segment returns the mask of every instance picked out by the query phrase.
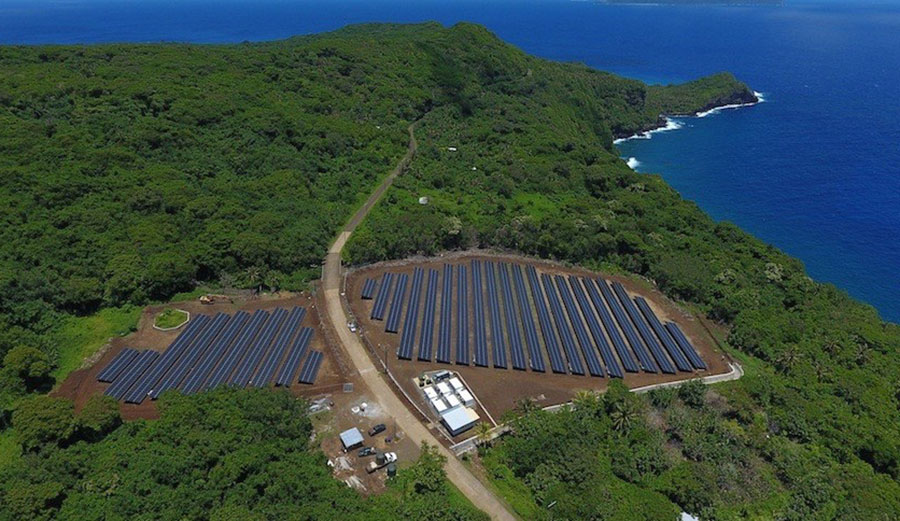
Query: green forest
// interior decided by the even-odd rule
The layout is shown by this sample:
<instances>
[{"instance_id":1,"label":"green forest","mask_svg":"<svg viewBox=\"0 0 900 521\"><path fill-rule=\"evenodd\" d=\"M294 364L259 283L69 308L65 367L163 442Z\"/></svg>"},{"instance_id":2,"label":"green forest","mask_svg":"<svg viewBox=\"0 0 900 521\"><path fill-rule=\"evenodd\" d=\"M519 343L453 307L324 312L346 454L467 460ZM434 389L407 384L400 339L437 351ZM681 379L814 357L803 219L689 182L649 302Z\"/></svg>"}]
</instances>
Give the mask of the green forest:
<instances>
[{"instance_id":1,"label":"green forest","mask_svg":"<svg viewBox=\"0 0 900 521\"><path fill-rule=\"evenodd\" d=\"M0 519L99 519L133 515L139 499L148 519L173 519L173 508L184 508L178 519L277 519L305 505L310 513L330 503L352 516L380 519L385 511L428 520L428 504L451 501L457 519L480 518L439 479L440 490L423 490L411 476L441 472L431 455L404 473L386 496L364 501L313 465L323 457L307 443L307 420L262 409L299 407L275 393L229 393L167 398L162 420L122 424L101 400L76 416L70 404L44 396L84 347L75 345L72 323L105 317L111 331L128 323L132 307L165 300L197 286L302 289L318 276L328 241L406 150L406 127L417 120L418 154L349 242L345 260L352 264L477 247L515 252L648 279L669 296L727 328L726 349L743 363L747 376L732 383L634 395L615 385L603 397L580 395L573 410L548 414L525 402L511 418L513 433L482 449L480 459L497 489L524 519L673 519L683 509L704 519L900 519L900 329L835 287L810 280L801 263L726 222L715 222L655 176L635 173L619 159L612 140L658 125L663 114L689 114L717 104L752 100L752 91L726 72L678 86L650 86L585 67L532 58L476 25L411 25L367 25L277 42L233 45L127 45L0 47L0 358L0 447L23 455L0 460ZM315 478L295 485L310 490L302 498L270 481L287 467ZM198 439L221 431L222 438L192 461L178 439ZM123 463L122 452L153 442L157 449ZM256 423L283 425L284 432L260 432ZM227 414L251 416L248 426L228 420ZM199 407L210 411L207 419L185 412ZM182 503L196 493L199 505Z\"/></svg>"}]
</instances>

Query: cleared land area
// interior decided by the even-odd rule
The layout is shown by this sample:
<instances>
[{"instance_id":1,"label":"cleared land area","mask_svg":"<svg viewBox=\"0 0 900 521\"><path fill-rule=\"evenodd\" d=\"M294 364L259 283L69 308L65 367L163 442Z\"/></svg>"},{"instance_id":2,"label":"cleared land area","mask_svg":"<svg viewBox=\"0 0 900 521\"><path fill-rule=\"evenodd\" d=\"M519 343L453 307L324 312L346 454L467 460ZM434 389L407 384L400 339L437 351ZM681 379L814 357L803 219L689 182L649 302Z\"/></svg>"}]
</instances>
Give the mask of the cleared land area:
<instances>
[{"instance_id":1,"label":"cleared land area","mask_svg":"<svg viewBox=\"0 0 900 521\"><path fill-rule=\"evenodd\" d=\"M371 353L389 366L391 372L412 397L420 396L412 380L423 372L444 368L456 370L471 386L489 413L496 417L515 406L522 398L534 398L542 407L566 402L580 389L604 390L611 378L621 377L629 388L728 373L731 369L725 356L695 318L658 293L624 277L602 275L582 269L513 256L462 253L440 258L383 263L356 269L346 276L345 295ZM381 281L384 275L414 277L417 271L453 273L452 283L420 287L419 312L410 311L409 302L416 302L407 288L402 298L396 298L396 283L390 287L390 300L406 307L395 312L407 317L397 333L386 331L384 320L371 317L382 290L377 283L371 299L362 298L364 286L371 286L370 280ZM461 267L477 266L467 278L467 291L459 291ZM475 278L482 284L483 298L476 300ZM687 344L696 350L696 357L688 357L685 351ZM670 323L683 333L684 339L675 338ZM430 356L429 344L436 344L438 356ZM459 345L471 349L460 357ZM440 352L456 354L449 359ZM609 282L605 291L599 284ZM518 271L525 273L519 281Z\"/></svg>"},{"instance_id":2,"label":"cleared land area","mask_svg":"<svg viewBox=\"0 0 900 521\"><path fill-rule=\"evenodd\" d=\"M338 390L347 379L343 363L338 358L321 329L316 299L309 295L301 294L287 298L255 299L232 302L219 302L209 305L192 302L179 303L180 307L191 313L191 322L201 324L205 321L213 321L217 315L222 314L231 317L244 313L251 315L261 310L272 316L280 309L288 312L296 307L306 309L305 314L291 339L292 343L298 340L301 328L312 328L313 332L305 351L287 389L297 396L312 396ZM97 377L119 354L128 349L157 353L157 361L187 328L181 328L171 331L161 331L152 327L153 319L158 309L146 308L137 332L126 337L114 338L101 357L92 366L72 372L53 394L73 400L79 410L91 395L105 393L115 382L100 382ZM154 400L146 398L138 403L128 403L124 394L120 403L121 413L124 419L155 418L159 415ZM304 384L297 381L311 352L322 352L320 365L313 384ZM283 327L272 334L268 346L273 346L279 332L286 331ZM281 359L269 384L276 378L286 359ZM261 328L251 340L259 339ZM142 374L148 374L153 369L151 365ZM238 375L236 371L229 374L229 378ZM282 325L290 318L285 316ZM266 355L271 350L262 349ZM137 388L130 386L128 390L132 391ZM248 348L246 355L252 354Z\"/></svg>"}]
</instances>

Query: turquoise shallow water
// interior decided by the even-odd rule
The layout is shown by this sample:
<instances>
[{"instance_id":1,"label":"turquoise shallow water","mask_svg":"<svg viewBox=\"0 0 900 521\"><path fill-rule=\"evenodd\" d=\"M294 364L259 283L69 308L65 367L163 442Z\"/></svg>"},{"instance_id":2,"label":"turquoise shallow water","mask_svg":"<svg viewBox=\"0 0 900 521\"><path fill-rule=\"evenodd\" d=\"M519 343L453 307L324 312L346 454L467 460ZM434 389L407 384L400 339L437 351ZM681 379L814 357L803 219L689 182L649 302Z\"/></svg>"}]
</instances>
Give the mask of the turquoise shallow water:
<instances>
[{"instance_id":1,"label":"turquoise shallow water","mask_svg":"<svg viewBox=\"0 0 900 521\"><path fill-rule=\"evenodd\" d=\"M637 171L661 173L669 183L717 219L729 220L804 261L813 277L833 283L878 308L884 318L900 322L900 109L900 4L789 3L788 7L618 6L552 0L515 2L362 0L358 1L265 0L244 4L231 0L115 2L91 0L6 0L0 4L0 43L146 42L151 41L233 42L283 38L291 35L323 31L358 22L437 20L447 24L463 20L483 23L503 38L534 54L557 60L575 61L652 82L677 82L728 69L767 97L764 104L705 117L681 119L682 129L624 143L619 147L624 158L635 157Z\"/></svg>"}]
</instances>

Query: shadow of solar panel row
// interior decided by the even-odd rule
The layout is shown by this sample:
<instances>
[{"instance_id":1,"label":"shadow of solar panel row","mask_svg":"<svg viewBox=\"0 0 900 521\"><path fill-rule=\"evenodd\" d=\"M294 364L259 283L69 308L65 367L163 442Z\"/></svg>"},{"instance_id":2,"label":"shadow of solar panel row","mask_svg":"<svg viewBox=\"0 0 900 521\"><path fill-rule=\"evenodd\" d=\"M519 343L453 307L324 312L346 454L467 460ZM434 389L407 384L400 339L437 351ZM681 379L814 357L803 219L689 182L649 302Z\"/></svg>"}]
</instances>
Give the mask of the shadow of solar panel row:
<instances>
[{"instance_id":1,"label":"shadow of solar panel row","mask_svg":"<svg viewBox=\"0 0 900 521\"><path fill-rule=\"evenodd\" d=\"M605 373L597 355L597 352L590 339L581 317L573 299L572 294L568 286L564 277L557 275L554 279L564 307L569 318L569 322L574 332L589 372L590 376L604 377Z\"/></svg>"},{"instance_id":2,"label":"shadow of solar panel row","mask_svg":"<svg viewBox=\"0 0 900 521\"><path fill-rule=\"evenodd\" d=\"M391 302L391 306L385 326L385 332L397 333L399 326L399 322L406 293L406 288L410 277L405 273L399 275L397 284Z\"/></svg>"},{"instance_id":3,"label":"shadow of solar panel row","mask_svg":"<svg viewBox=\"0 0 900 521\"><path fill-rule=\"evenodd\" d=\"M452 301L452 285L453 271L451 265L445 264L443 268L443 273L441 289L441 309L437 350L436 361L440 363L451 363L451 350L450 341L451 337Z\"/></svg>"},{"instance_id":4,"label":"shadow of solar panel row","mask_svg":"<svg viewBox=\"0 0 900 521\"><path fill-rule=\"evenodd\" d=\"M270 383L278 365L284 358L285 353L290 345L290 341L298 330L300 324L305 316L306 312L305 308L294 307L288 316L283 327L276 338L271 349L262 364L257 374L252 380L252 385L258 388L265 387Z\"/></svg>"},{"instance_id":5,"label":"shadow of solar panel row","mask_svg":"<svg viewBox=\"0 0 900 521\"><path fill-rule=\"evenodd\" d=\"M521 335L516 318L515 305L512 295L507 264L501 262L498 266L503 299L504 312L509 340L512 363L512 367L517 370L526 370L526 361L524 352L524 348L521 342Z\"/></svg>"},{"instance_id":6,"label":"shadow of solar panel row","mask_svg":"<svg viewBox=\"0 0 900 521\"><path fill-rule=\"evenodd\" d=\"M526 269L532 294L532 299L536 308L540 326L545 346L549 356L552 372L562 374L566 373L566 368L558 342L554 332L552 326L542 290L534 267L529 265Z\"/></svg>"},{"instance_id":7,"label":"shadow of solar panel row","mask_svg":"<svg viewBox=\"0 0 900 521\"><path fill-rule=\"evenodd\" d=\"M484 312L484 299L482 279L482 265L480 260L472 260L471 265L473 288L473 299L474 335L475 344L474 347L474 365L481 367L487 367L489 364L486 327Z\"/></svg>"},{"instance_id":8,"label":"shadow of solar panel row","mask_svg":"<svg viewBox=\"0 0 900 521\"><path fill-rule=\"evenodd\" d=\"M228 381L229 385L244 387L250 384L255 373L273 339L279 330L288 313L283 309L280 308L273 311L264 328L247 350L242 358L240 358L234 373Z\"/></svg>"},{"instance_id":9,"label":"shadow of solar panel row","mask_svg":"<svg viewBox=\"0 0 900 521\"><path fill-rule=\"evenodd\" d=\"M313 335L314 329L307 327L303 327L298 335L288 353L283 366L276 379L275 386L290 386L296 373L301 361L306 353L308 347Z\"/></svg>"},{"instance_id":10,"label":"shadow of solar panel row","mask_svg":"<svg viewBox=\"0 0 900 521\"><path fill-rule=\"evenodd\" d=\"M125 394L125 403L141 404L149 393L159 388L161 383L165 380L164 376L166 375L192 343L193 339L208 329L215 322L201 315L190 322L186 328L166 350L162 353L148 370L137 380L132 388Z\"/></svg>"},{"instance_id":11,"label":"shadow of solar panel row","mask_svg":"<svg viewBox=\"0 0 900 521\"><path fill-rule=\"evenodd\" d=\"M688 372L692 371L692 366L682 352L681 349L671 337L669 333L662 325L643 297L636 297L634 301L653 331L659 339L679 370Z\"/></svg>"},{"instance_id":12,"label":"shadow of solar panel row","mask_svg":"<svg viewBox=\"0 0 900 521\"><path fill-rule=\"evenodd\" d=\"M605 337L601 326L593 309L592 309L581 283L577 277L573 276L569 276L568 280L582 314L586 321L590 332L595 344L599 350L607 371L610 377L623 377L623 372L610 347Z\"/></svg>"},{"instance_id":13,"label":"shadow of solar panel row","mask_svg":"<svg viewBox=\"0 0 900 521\"><path fill-rule=\"evenodd\" d=\"M125 370L138 354L137 350L130 348L124 348L98 373L97 380L101 382L108 383L112 382Z\"/></svg>"},{"instance_id":14,"label":"shadow of solar panel row","mask_svg":"<svg viewBox=\"0 0 900 521\"><path fill-rule=\"evenodd\" d=\"M594 281L600 290L605 302L614 315L621 330L627 339L629 344L640 362L642 368L646 372L658 373L659 369L647 350L642 341L638 336L627 316L612 291L603 279L598 279Z\"/></svg>"},{"instance_id":15,"label":"shadow of solar panel row","mask_svg":"<svg viewBox=\"0 0 900 521\"><path fill-rule=\"evenodd\" d=\"M383 320L384 316L384 312L391 292L394 275L391 273L385 273L382 278L381 282L378 286L378 293L377 293L370 318L376 320Z\"/></svg>"},{"instance_id":16,"label":"shadow of solar panel row","mask_svg":"<svg viewBox=\"0 0 900 521\"><path fill-rule=\"evenodd\" d=\"M361 298L365 300L369 300L373 298L374 291L377 285L374 279L369 278L364 281L363 287L361 291Z\"/></svg>"},{"instance_id":17,"label":"shadow of solar panel row","mask_svg":"<svg viewBox=\"0 0 900 521\"><path fill-rule=\"evenodd\" d=\"M661 347L622 285L617 282L613 282L612 287L624 309L638 330L645 344L650 350L663 373L672 374L676 373L676 369L663 352Z\"/></svg>"},{"instance_id":18,"label":"shadow of solar panel row","mask_svg":"<svg viewBox=\"0 0 900 521\"><path fill-rule=\"evenodd\" d=\"M678 325L672 322L667 322L665 325L666 329L671 333L673 337L680 346L692 364L696 369L707 369L707 366L678 326Z\"/></svg>"},{"instance_id":19,"label":"shadow of solar panel row","mask_svg":"<svg viewBox=\"0 0 900 521\"><path fill-rule=\"evenodd\" d=\"M456 363L460 365L469 365L470 361L469 356L469 341L468 334L469 330L468 321L468 284L467 269L465 265L457 265L457 318L456 322L457 326L456 341Z\"/></svg>"},{"instance_id":20,"label":"shadow of solar panel row","mask_svg":"<svg viewBox=\"0 0 900 521\"><path fill-rule=\"evenodd\" d=\"M439 274L438 270L430 269L429 271L428 284L426 292L424 314L422 328L419 343L418 360L425 361L431 361L432 355L432 346L434 331L434 324Z\"/></svg>"},{"instance_id":21,"label":"shadow of solar panel row","mask_svg":"<svg viewBox=\"0 0 900 521\"><path fill-rule=\"evenodd\" d=\"M585 375L584 368L573 339L571 331L567 323L562 310L557 293L549 275L545 274L541 274L541 278L548 301L550 304L550 309L569 363L569 369L571 373L578 375Z\"/></svg>"},{"instance_id":22,"label":"shadow of solar panel row","mask_svg":"<svg viewBox=\"0 0 900 521\"><path fill-rule=\"evenodd\" d=\"M250 321L250 315L246 312L240 311L229 318L222 328L221 332L211 337L201 345L192 348L193 352L189 357L190 367L186 374L186 378L177 386L183 394L192 394L200 391L208 378L244 326Z\"/></svg>"},{"instance_id":23,"label":"shadow of solar panel row","mask_svg":"<svg viewBox=\"0 0 900 521\"><path fill-rule=\"evenodd\" d=\"M117 400L122 400L128 391L140 377L153 363L160 356L157 351L147 350L140 353L136 358L106 390L104 394L113 397Z\"/></svg>"},{"instance_id":24,"label":"shadow of solar panel row","mask_svg":"<svg viewBox=\"0 0 900 521\"><path fill-rule=\"evenodd\" d=\"M513 276L519 308L520 316L522 322L529 353L530 364L532 371L545 372L545 365L531 309L525 287L524 279L521 268L518 264L513 264Z\"/></svg>"},{"instance_id":25,"label":"shadow of solar panel row","mask_svg":"<svg viewBox=\"0 0 900 521\"><path fill-rule=\"evenodd\" d=\"M422 285L424 277L424 269L416 267L414 270L410 295L409 302L407 306L398 354L400 358L408 360L412 358L414 340L419 313L419 309Z\"/></svg>"},{"instance_id":26,"label":"shadow of solar panel row","mask_svg":"<svg viewBox=\"0 0 900 521\"><path fill-rule=\"evenodd\" d=\"M323 353L318 351L311 351L303 365L298 381L304 384L313 384L320 368L323 357Z\"/></svg>"}]
</instances>

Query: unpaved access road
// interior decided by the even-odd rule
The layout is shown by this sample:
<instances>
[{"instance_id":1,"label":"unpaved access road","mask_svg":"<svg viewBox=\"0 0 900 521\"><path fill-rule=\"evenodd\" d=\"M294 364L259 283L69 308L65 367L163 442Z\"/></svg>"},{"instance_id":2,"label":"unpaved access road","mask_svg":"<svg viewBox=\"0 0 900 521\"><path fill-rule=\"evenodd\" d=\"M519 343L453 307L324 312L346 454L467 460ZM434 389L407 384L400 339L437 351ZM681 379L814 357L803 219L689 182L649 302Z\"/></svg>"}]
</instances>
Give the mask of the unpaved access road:
<instances>
[{"instance_id":1,"label":"unpaved access road","mask_svg":"<svg viewBox=\"0 0 900 521\"><path fill-rule=\"evenodd\" d=\"M343 229L329 250L324 265L322 287L325 294L326 308L323 319L330 323L356 370L388 414L394 418L398 427L420 447L426 443L435 447L448 459L445 468L448 479L476 506L495 520L512 521L516 519L501 501L450 452L440 442L431 431L422 424L401 401L378 372L359 337L349 331L346 325L349 318L342 305L341 286L342 274L341 253L349 237L397 177L408 165L416 151L417 145L414 135L415 123L409 126L410 141L407 152L396 167L376 189Z\"/></svg>"}]
</instances>

